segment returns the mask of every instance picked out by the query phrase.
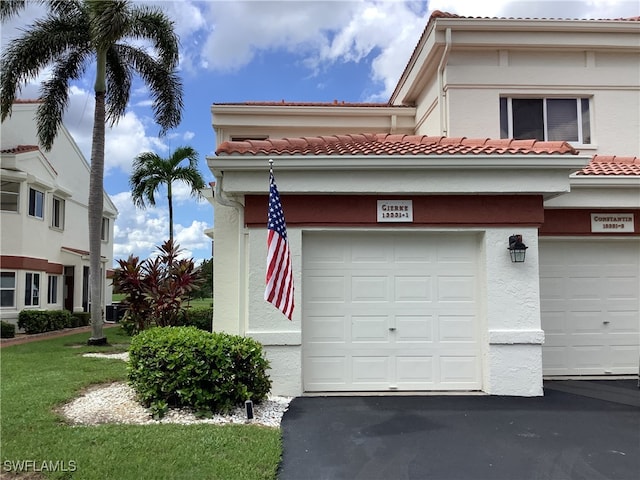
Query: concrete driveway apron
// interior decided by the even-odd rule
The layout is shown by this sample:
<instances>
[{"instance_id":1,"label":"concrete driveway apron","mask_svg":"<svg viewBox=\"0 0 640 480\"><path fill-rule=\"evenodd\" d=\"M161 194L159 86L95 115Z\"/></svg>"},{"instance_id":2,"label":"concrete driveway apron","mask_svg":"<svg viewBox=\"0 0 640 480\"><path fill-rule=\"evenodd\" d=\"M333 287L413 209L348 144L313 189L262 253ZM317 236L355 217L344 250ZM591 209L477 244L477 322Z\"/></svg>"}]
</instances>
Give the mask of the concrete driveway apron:
<instances>
[{"instance_id":1,"label":"concrete driveway apron","mask_svg":"<svg viewBox=\"0 0 640 480\"><path fill-rule=\"evenodd\" d=\"M293 400L282 421L284 453L278 476L279 480L336 480L471 479L504 480L615 479L629 480L640 478L640 393L635 379L621 382L597 383L593 389L600 395L590 395L569 393L570 384L545 384L545 396L533 398L486 396L374 396L352 397L301 397Z\"/></svg>"}]
</instances>

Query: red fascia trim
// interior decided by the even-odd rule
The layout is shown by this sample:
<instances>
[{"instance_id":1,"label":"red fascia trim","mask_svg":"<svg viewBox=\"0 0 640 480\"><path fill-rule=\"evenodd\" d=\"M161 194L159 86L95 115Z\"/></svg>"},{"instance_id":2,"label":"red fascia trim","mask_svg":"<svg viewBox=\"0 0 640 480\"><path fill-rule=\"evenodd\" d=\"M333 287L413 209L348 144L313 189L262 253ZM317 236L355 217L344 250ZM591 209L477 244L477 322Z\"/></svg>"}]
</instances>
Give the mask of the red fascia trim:
<instances>
[{"instance_id":1,"label":"red fascia trim","mask_svg":"<svg viewBox=\"0 0 640 480\"><path fill-rule=\"evenodd\" d=\"M569 236L604 235L601 233L591 233L591 213L630 213L634 214L634 232L620 233L611 234L607 233L606 236L627 236L640 234L640 209L617 209L551 209L545 210L544 217L544 223L539 231L539 236Z\"/></svg>"},{"instance_id":2,"label":"red fascia trim","mask_svg":"<svg viewBox=\"0 0 640 480\"><path fill-rule=\"evenodd\" d=\"M49 260L30 257L18 256L12 256L2 255L0 258L0 262L1 268L6 269L22 270L43 271L48 274L57 275L61 275L63 272L63 265L47 261Z\"/></svg>"},{"instance_id":3,"label":"red fascia trim","mask_svg":"<svg viewBox=\"0 0 640 480\"><path fill-rule=\"evenodd\" d=\"M540 226L544 219L543 198L539 195L429 195L425 196L375 195L283 195L281 199L288 226L316 225L329 226L333 225L348 226L374 225L387 227L404 225L400 223L377 223L377 200L389 200L400 199L413 201L413 222L407 225L476 226L525 225ZM266 226L268 198L266 195L246 195L245 200L245 221L248 227Z\"/></svg>"}]
</instances>

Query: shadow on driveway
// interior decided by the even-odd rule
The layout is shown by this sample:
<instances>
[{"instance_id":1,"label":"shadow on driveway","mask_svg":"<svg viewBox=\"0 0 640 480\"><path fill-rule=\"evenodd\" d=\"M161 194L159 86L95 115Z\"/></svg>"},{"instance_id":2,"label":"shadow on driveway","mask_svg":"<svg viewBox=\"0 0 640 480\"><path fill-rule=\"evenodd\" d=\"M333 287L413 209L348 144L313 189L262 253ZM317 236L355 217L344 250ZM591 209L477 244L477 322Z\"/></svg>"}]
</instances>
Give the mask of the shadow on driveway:
<instances>
[{"instance_id":1,"label":"shadow on driveway","mask_svg":"<svg viewBox=\"0 0 640 480\"><path fill-rule=\"evenodd\" d=\"M488 396L378 396L356 397L300 397L293 400L282 421L284 451L278 480L324 480L485 479L490 480L637 479L640 472L640 391L635 380L628 381L597 383L589 387L556 382L545 384L545 396L532 398Z\"/></svg>"}]
</instances>

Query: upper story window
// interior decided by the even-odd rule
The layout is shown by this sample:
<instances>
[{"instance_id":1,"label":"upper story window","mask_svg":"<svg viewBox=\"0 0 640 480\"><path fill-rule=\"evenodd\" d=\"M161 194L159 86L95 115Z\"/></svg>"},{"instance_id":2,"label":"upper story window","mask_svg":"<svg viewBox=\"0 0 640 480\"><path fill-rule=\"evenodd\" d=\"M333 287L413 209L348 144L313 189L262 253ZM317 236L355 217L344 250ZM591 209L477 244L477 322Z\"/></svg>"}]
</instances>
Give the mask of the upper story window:
<instances>
[{"instance_id":1,"label":"upper story window","mask_svg":"<svg viewBox=\"0 0 640 480\"><path fill-rule=\"evenodd\" d=\"M0 307L15 307L16 276L15 272L0 272Z\"/></svg>"},{"instance_id":2,"label":"upper story window","mask_svg":"<svg viewBox=\"0 0 640 480\"><path fill-rule=\"evenodd\" d=\"M64 217L65 201L62 199L54 196L52 199L52 208L51 223L51 227L61 230L64 229Z\"/></svg>"},{"instance_id":3,"label":"upper story window","mask_svg":"<svg viewBox=\"0 0 640 480\"><path fill-rule=\"evenodd\" d=\"M32 216L40 219L44 219L44 193L31 187L29 189L29 199L28 212L29 216Z\"/></svg>"},{"instance_id":4,"label":"upper story window","mask_svg":"<svg viewBox=\"0 0 640 480\"><path fill-rule=\"evenodd\" d=\"M25 273L25 306L40 306L40 273Z\"/></svg>"},{"instance_id":5,"label":"upper story window","mask_svg":"<svg viewBox=\"0 0 640 480\"><path fill-rule=\"evenodd\" d=\"M104 241L108 241L109 239L109 220L106 216L102 218L101 231L101 240Z\"/></svg>"},{"instance_id":6,"label":"upper story window","mask_svg":"<svg viewBox=\"0 0 640 480\"><path fill-rule=\"evenodd\" d=\"M0 185L0 209L3 211L18 212L20 186L19 182L1 180Z\"/></svg>"},{"instance_id":7,"label":"upper story window","mask_svg":"<svg viewBox=\"0 0 640 480\"><path fill-rule=\"evenodd\" d=\"M535 139L545 141L564 141L582 144L591 144L589 98L500 98L500 116L501 138L528 139Z\"/></svg>"}]
</instances>

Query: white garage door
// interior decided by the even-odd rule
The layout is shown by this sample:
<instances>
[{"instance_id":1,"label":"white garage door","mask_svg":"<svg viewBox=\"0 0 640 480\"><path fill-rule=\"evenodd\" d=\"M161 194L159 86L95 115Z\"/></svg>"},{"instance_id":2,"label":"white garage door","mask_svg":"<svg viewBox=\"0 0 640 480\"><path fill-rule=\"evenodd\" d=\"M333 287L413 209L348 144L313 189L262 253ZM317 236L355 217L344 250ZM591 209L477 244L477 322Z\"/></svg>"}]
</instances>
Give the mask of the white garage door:
<instances>
[{"instance_id":1,"label":"white garage door","mask_svg":"<svg viewBox=\"0 0 640 480\"><path fill-rule=\"evenodd\" d=\"M545 375L577 375L638 374L640 352L639 343L640 317L639 311L640 273L640 245L638 241L598 241L586 240L540 240L541 309L542 327L545 332L545 343L543 347L543 371Z\"/></svg>"},{"instance_id":2,"label":"white garage door","mask_svg":"<svg viewBox=\"0 0 640 480\"><path fill-rule=\"evenodd\" d=\"M386 233L373 232L343 233L312 232L303 234L303 379L305 391L474 390L481 389L477 310L477 236L464 234Z\"/></svg>"}]
</instances>

